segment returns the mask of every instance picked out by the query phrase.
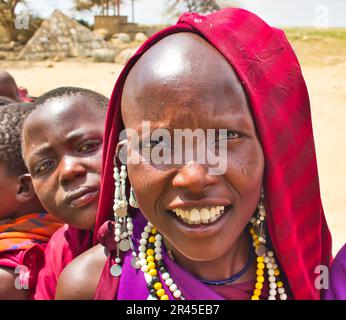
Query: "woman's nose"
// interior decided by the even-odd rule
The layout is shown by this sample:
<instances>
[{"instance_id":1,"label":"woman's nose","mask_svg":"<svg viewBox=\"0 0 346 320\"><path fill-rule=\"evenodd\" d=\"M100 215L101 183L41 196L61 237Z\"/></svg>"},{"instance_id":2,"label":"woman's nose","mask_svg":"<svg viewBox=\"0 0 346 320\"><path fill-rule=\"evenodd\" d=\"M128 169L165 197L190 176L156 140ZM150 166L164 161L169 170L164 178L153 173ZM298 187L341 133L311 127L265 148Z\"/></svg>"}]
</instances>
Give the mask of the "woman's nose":
<instances>
[{"instance_id":1,"label":"woman's nose","mask_svg":"<svg viewBox=\"0 0 346 320\"><path fill-rule=\"evenodd\" d=\"M178 173L173 179L172 183L173 187L177 188L184 189L194 194L199 194L204 192L210 186L215 184L218 177L209 175L207 168L203 165L195 163L189 163L180 168Z\"/></svg>"},{"instance_id":2,"label":"woman's nose","mask_svg":"<svg viewBox=\"0 0 346 320\"><path fill-rule=\"evenodd\" d=\"M84 166L78 160L78 159L71 157L65 157L61 160L60 167L60 171L59 175L60 183L61 185L65 185L70 183L76 179L76 178L85 176L86 174L86 170Z\"/></svg>"}]
</instances>

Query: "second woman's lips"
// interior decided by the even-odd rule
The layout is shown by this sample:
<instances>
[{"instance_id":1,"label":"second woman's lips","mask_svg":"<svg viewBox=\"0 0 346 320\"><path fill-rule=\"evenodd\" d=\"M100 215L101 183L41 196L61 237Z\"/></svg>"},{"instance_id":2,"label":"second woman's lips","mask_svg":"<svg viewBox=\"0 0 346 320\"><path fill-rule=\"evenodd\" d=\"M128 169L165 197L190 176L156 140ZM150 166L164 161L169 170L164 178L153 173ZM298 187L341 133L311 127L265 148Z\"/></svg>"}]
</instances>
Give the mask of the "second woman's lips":
<instances>
[{"instance_id":1,"label":"second woman's lips","mask_svg":"<svg viewBox=\"0 0 346 320\"><path fill-rule=\"evenodd\" d=\"M76 208L84 206L94 201L97 197L99 192L99 188L95 186L83 186L70 191L68 193L65 198L65 202L67 206L71 206Z\"/></svg>"}]
</instances>

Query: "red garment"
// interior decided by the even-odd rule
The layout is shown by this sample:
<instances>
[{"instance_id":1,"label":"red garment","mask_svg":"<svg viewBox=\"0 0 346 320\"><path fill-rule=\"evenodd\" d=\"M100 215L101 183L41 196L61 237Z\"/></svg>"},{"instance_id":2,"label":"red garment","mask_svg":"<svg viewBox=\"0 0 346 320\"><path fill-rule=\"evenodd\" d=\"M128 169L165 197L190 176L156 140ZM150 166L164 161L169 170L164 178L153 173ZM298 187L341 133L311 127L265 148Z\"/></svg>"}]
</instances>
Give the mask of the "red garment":
<instances>
[{"instance_id":1,"label":"red garment","mask_svg":"<svg viewBox=\"0 0 346 320\"><path fill-rule=\"evenodd\" d=\"M0 253L22 249L23 250L31 248L34 244L41 243L47 243L54 232L63 225L61 222L51 215L47 213L31 213L33 214L28 214L15 219L8 220L7 222L0 225Z\"/></svg>"},{"instance_id":2,"label":"red garment","mask_svg":"<svg viewBox=\"0 0 346 320\"><path fill-rule=\"evenodd\" d=\"M44 250L50 238L55 231L63 225L59 221L49 214L45 213L33 213L14 219L9 220L0 225L0 267L9 268L14 269L23 288L29 289L30 297L34 296L35 290L35 286L39 270L42 268L44 259Z\"/></svg>"},{"instance_id":3,"label":"red garment","mask_svg":"<svg viewBox=\"0 0 346 320\"><path fill-rule=\"evenodd\" d=\"M29 288L29 295L30 299L33 299L35 293L37 277L40 270L43 266L44 260L44 250L47 244L37 244L32 247L26 250L17 250L4 252L0 253L0 267L9 268L14 269L15 273L18 274L22 288Z\"/></svg>"},{"instance_id":4,"label":"red garment","mask_svg":"<svg viewBox=\"0 0 346 320\"><path fill-rule=\"evenodd\" d=\"M59 275L63 270L67 264L71 262L76 257L88 249L92 246L92 232L87 230L83 230L72 227L68 225L64 225L54 234L48 243L45 252L45 258L44 266L38 276L36 288L36 292L34 296L35 300L55 300L55 292Z\"/></svg>"},{"instance_id":5,"label":"red garment","mask_svg":"<svg viewBox=\"0 0 346 320\"><path fill-rule=\"evenodd\" d=\"M320 292L314 285L316 275L314 271L317 265L331 266L331 237L326 222L321 202L308 92L296 57L283 32L269 26L256 15L241 9L228 8L209 15L201 15L193 13L183 14L176 25L163 30L146 41L124 68L117 81L111 98L106 121L103 160L103 165L101 193L95 233L106 220L111 219L114 192L113 169L113 159L120 132L123 128L120 105L123 86L127 75L140 56L161 39L171 34L179 32L192 32L198 34L219 50L234 68L243 84L249 100L252 114L265 157L264 188L268 230L275 253L286 276L294 299L320 299Z\"/></svg>"}]
</instances>

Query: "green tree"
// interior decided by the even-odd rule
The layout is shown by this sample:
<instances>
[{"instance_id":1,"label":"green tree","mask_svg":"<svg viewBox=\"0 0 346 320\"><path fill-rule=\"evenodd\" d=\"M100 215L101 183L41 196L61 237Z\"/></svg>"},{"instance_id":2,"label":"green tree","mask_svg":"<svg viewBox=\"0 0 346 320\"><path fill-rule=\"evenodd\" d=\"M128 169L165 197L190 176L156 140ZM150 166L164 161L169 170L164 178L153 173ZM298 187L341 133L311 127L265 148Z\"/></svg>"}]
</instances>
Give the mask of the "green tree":
<instances>
[{"instance_id":1,"label":"green tree","mask_svg":"<svg viewBox=\"0 0 346 320\"><path fill-rule=\"evenodd\" d=\"M96 9L99 10L100 14L103 15L109 16L110 15L120 15L120 5L121 5L123 1L121 0L74 0L75 4L75 8L79 11Z\"/></svg>"},{"instance_id":2,"label":"green tree","mask_svg":"<svg viewBox=\"0 0 346 320\"><path fill-rule=\"evenodd\" d=\"M0 0L0 23L4 28L7 33L8 38L12 41L16 41L17 39L17 34L18 34L15 26L15 22L16 18L15 11L19 3L25 3L25 1L23 0Z\"/></svg>"},{"instance_id":3,"label":"green tree","mask_svg":"<svg viewBox=\"0 0 346 320\"><path fill-rule=\"evenodd\" d=\"M218 1L212 0L166 0L167 6L167 13L175 15L179 15L179 13L188 11L189 12L209 13L220 9L220 7L217 2Z\"/></svg>"}]
</instances>

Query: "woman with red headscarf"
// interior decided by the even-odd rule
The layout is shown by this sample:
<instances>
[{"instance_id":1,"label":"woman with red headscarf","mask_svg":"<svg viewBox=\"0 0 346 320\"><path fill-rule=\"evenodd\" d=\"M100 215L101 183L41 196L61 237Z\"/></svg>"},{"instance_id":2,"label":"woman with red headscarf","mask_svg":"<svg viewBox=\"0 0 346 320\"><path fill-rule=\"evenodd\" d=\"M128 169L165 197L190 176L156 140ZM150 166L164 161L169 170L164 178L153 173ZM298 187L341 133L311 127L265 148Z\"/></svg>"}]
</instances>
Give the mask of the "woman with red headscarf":
<instances>
[{"instance_id":1,"label":"woman with red headscarf","mask_svg":"<svg viewBox=\"0 0 346 320\"><path fill-rule=\"evenodd\" d=\"M195 14L184 14L175 25L156 34L143 45L125 67L115 86L106 121L101 195L96 227L96 246L79 257L66 268L59 280L56 298L61 299L254 299L320 299L320 292L315 286L315 268L319 265L331 265L331 241L321 202L308 94L298 61L282 31L269 26L257 16L245 10L229 8L206 16ZM186 138L179 147L175 133L188 130L206 138L207 148L202 152ZM211 150L217 162L195 161L201 155L209 155ZM175 156L183 156L183 161L177 161ZM120 161L125 153L127 161Z\"/></svg>"}]
</instances>

